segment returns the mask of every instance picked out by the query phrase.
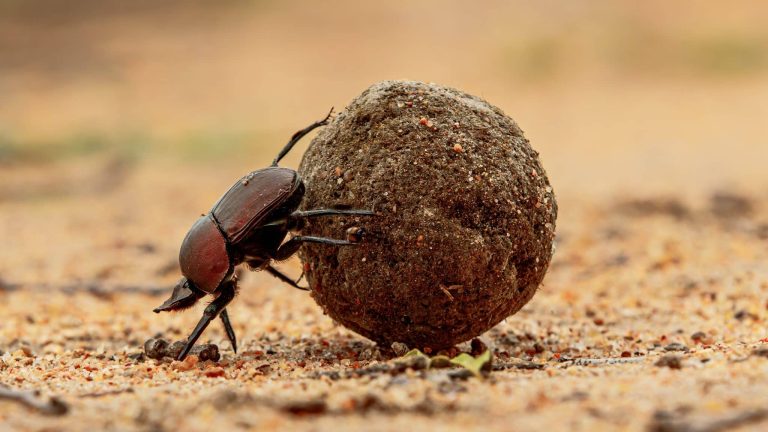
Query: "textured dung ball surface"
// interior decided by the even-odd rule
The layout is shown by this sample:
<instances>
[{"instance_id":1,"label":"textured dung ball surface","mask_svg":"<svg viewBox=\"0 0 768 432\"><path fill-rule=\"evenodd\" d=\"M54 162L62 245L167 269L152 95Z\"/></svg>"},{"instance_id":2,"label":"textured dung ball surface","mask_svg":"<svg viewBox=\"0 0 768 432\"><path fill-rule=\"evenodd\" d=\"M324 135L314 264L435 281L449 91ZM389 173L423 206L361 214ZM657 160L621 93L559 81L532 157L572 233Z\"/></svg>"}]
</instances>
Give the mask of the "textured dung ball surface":
<instances>
[{"instance_id":1,"label":"textured dung ball surface","mask_svg":"<svg viewBox=\"0 0 768 432\"><path fill-rule=\"evenodd\" d=\"M372 85L313 140L298 169L308 187L302 209L342 206L375 210L379 216L362 218L314 218L302 233L343 239L345 229L355 226L365 227L366 234L361 245L344 247L305 244L300 254L314 298L334 320L379 343L405 342L409 347L443 349L477 336L520 309L534 296L552 257L557 208L554 195L537 155L513 120L484 100L450 88L417 82L387 81Z\"/></svg>"}]
</instances>

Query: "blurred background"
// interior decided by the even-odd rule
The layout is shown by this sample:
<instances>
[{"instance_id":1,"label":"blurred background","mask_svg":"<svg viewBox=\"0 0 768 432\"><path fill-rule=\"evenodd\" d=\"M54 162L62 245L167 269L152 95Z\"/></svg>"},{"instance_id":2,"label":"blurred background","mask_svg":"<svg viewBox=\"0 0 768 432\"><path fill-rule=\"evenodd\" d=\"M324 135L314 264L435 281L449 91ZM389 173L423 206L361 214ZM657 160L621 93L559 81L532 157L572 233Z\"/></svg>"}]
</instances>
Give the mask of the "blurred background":
<instances>
[{"instance_id":1,"label":"blurred background","mask_svg":"<svg viewBox=\"0 0 768 432\"><path fill-rule=\"evenodd\" d=\"M174 263L180 241L198 213L204 212L236 178L270 161L293 132L322 117L332 105L340 109L372 83L386 79L412 79L448 85L485 98L515 119L541 155L562 207L559 226L567 230L572 205L624 197L672 194L695 200L717 191L739 190L765 197L768 180L768 3L755 1L492 1L476 2L442 1L163 1L1 0L0 11L0 278L17 283L76 282L94 278L132 283L167 283L179 275ZM296 168L307 139L282 164Z\"/></svg>"}]
</instances>

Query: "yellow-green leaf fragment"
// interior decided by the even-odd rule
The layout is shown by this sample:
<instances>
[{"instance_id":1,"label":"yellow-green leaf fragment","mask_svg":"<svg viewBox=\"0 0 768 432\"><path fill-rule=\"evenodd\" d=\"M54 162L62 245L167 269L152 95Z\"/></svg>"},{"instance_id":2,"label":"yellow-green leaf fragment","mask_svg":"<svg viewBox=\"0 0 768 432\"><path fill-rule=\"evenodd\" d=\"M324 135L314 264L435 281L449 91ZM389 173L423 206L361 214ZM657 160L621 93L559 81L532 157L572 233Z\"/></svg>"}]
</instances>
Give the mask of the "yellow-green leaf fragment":
<instances>
[{"instance_id":1,"label":"yellow-green leaf fragment","mask_svg":"<svg viewBox=\"0 0 768 432\"><path fill-rule=\"evenodd\" d=\"M485 352L475 357L465 353L462 353L450 360L451 363L458 365L468 370L477 376L480 376L482 367L491 360L491 355L490 350L486 350Z\"/></svg>"},{"instance_id":2,"label":"yellow-green leaf fragment","mask_svg":"<svg viewBox=\"0 0 768 432\"><path fill-rule=\"evenodd\" d=\"M421 356L428 357L428 356L417 349L412 349L402 356L402 357L406 357Z\"/></svg>"},{"instance_id":3,"label":"yellow-green leaf fragment","mask_svg":"<svg viewBox=\"0 0 768 432\"><path fill-rule=\"evenodd\" d=\"M447 368L452 366L453 364L450 358L444 355L438 355L431 358L429 362L429 368Z\"/></svg>"},{"instance_id":4,"label":"yellow-green leaf fragment","mask_svg":"<svg viewBox=\"0 0 768 432\"><path fill-rule=\"evenodd\" d=\"M428 368L446 368L455 365L466 369L476 376L481 376L481 370L491 359L491 351L487 350L476 357L466 353L462 353L455 357L451 358L444 355L438 355L431 357L416 349L412 349L400 358L405 358L424 357L428 362Z\"/></svg>"}]
</instances>

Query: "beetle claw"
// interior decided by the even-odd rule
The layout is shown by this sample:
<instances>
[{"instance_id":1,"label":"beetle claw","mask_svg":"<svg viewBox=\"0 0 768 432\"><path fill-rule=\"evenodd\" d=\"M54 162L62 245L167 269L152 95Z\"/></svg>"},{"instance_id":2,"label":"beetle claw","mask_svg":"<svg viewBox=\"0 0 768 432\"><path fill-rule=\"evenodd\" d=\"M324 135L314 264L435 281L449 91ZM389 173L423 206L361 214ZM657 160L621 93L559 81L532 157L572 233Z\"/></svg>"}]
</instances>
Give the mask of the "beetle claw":
<instances>
[{"instance_id":1,"label":"beetle claw","mask_svg":"<svg viewBox=\"0 0 768 432\"><path fill-rule=\"evenodd\" d=\"M327 125L333 117L332 116L334 111L334 107L332 106L326 117L320 122L324 124L325 125Z\"/></svg>"}]
</instances>

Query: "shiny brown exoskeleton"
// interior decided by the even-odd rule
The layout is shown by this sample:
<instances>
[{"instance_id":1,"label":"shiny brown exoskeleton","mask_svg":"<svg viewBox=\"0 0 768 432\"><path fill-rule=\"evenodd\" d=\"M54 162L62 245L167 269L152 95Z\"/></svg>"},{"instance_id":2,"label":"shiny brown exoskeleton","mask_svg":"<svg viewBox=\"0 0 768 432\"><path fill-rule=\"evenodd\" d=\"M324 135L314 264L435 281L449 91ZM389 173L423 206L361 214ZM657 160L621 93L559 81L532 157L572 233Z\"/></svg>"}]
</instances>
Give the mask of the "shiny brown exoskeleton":
<instances>
[{"instance_id":1,"label":"shiny brown exoskeleton","mask_svg":"<svg viewBox=\"0 0 768 432\"><path fill-rule=\"evenodd\" d=\"M235 267L245 262L253 270L264 270L293 287L307 290L270 265L272 260L285 260L297 252L302 243L319 243L339 246L354 244L361 239L356 235L344 240L297 235L283 242L288 232L301 229L306 218L333 215L374 215L372 211L362 210L322 209L298 211L304 192L304 184L296 171L276 166L279 162L301 138L314 129L327 124L330 118L331 112L325 118L294 134L269 167L251 172L238 181L221 197L208 214L201 216L194 224L183 241L179 257L183 277L174 288L171 297L153 312L182 310L190 307L207 294L217 297L205 308L203 316L189 337L185 346L178 356L178 360L184 359L204 330L215 317L220 315L232 347L236 351L236 338L225 307L234 298L237 288L237 279L233 276Z\"/></svg>"}]
</instances>

